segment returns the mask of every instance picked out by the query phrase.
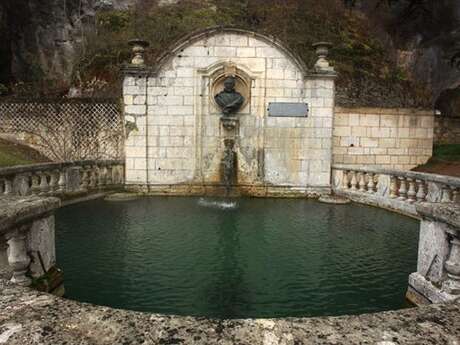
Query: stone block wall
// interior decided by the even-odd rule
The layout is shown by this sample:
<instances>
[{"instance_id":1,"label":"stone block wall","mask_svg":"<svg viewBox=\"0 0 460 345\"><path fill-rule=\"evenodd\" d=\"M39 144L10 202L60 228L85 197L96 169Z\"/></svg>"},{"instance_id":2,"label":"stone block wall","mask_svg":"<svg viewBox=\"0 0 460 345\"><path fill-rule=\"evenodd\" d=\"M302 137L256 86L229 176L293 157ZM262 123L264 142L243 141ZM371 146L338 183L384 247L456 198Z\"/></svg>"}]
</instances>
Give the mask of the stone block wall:
<instances>
[{"instance_id":1,"label":"stone block wall","mask_svg":"<svg viewBox=\"0 0 460 345\"><path fill-rule=\"evenodd\" d=\"M213 87L229 67L248 85L246 90L240 90L248 101L237 115L239 122L235 135L235 151L237 155L237 177L239 185L262 185L294 187L304 189L313 188L329 188L330 182L333 112L334 106L334 73L306 75L305 71L289 53L270 39L250 33L231 30L189 39L184 45L179 47L152 72L137 73L133 72L126 73L123 88L126 120L136 124L136 129L130 133L126 142L126 184L134 186L149 186L153 188L168 185L198 185L217 184L221 182L221 163L224 151L224 139L229 136L220 123L221 111L213 101L216 91ZM310 108L308 117L269 117L267 108L270 102L308 103Z\"/></svg>"},{"instance_id":2,"label":"stone block wall","mask_svg":"<svg viewBox=\"0 0 460 345\"><path fill-rule=\"evenodd\" d=\"M407 109L359 108L341 108L335 107L333 139L333 164L348 164L358 166L377 166L389 168L408 170L427 162L432 155L432 151L434 131L434 111Z\"/></svg>"},{"instance_id":3,"label":"stone block wall","mask_svg":"<svg viewBox=\"0 0 460 345\"><path fill-rule=\"evenodd\" d=\"M460 144L460 117L453 117L436 116L435 121L434 144Z\"/></svg>"}]
</instances>

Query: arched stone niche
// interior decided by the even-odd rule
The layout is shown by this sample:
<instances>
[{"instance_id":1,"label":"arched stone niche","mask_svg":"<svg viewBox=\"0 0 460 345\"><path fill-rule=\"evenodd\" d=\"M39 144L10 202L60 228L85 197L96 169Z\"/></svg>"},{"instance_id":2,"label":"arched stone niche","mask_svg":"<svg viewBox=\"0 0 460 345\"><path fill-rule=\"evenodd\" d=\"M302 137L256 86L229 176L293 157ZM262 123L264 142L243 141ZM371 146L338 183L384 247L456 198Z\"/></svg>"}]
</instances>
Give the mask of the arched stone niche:
<instances>
[{"instance_id":1,"label":"arched stone niche","mask_svg":"<svg viewBox=\"0 0 460 345\"><path fill-rule=\"evenodd\" d=\"M245 96L245 103L237 115L239 124L234 133L238 175L237 182L239 188L253 194L269 190L296 191L300 193L328 189L330 185L330 169L332 150L332 123L334 100L334 75L311 74L297 57L276 40L248 31L233 29L211 29L182 39L151 67L128 69L125 74L124 87L125 113L131 121L136 122L137 131L131 132L126 143L126 182L134 187L148 186L148 190L176 189L180 186L192 186L198 190L221 183L220 167L223 154L224 141L229 135L223 129L220 122L221 112L214 100L215 94L221 91L225 75L235 75L237 82L236 90ZM310 111L308 117L270 116L268 110L270 103L308 103Z\"/></svg>"},{"instance_id":2,"label":"arched stone niche","mask_svg":"<svg viewBox=\"0 0 460 345\"><path fill-rule=\"evenodd\" d=\"M210 101L214 108L212 112L219 113L221 112L213 97L224 89L224 80L229 77L234 77L236 82L235 89L243 96L245 100L239 112L247 113L249 110L251 98L251 89L254 78L250 76L243 70L232 63L225 62L223 63L219 63L215 70L210 77L210 94L209 92Z\"/></svg>"}]
</instances>

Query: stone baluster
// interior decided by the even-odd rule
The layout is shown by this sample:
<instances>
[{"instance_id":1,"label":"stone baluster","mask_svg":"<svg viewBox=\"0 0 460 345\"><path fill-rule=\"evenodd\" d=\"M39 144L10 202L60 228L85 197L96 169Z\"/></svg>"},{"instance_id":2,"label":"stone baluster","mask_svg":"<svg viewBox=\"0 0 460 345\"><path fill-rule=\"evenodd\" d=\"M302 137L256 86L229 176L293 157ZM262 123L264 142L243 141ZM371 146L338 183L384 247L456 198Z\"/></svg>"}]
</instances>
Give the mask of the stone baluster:
<instances>
[{"instance_id":1,"label":"stone baluster","mask_svg":"<svg viewBox=\"0 0 460 345\"><path fill-rule=\"evenodd\" d=\"M12 282L22 286L29 286L31 282L30 278L26 276L27 271L31 260L27 253L27 249L26 236L25 232L21 229L7 235L7 243L9 248L8 253L8 262L9 266L13 269L13 276L11 280Z\"/></svg>"},{"instance_id":2,"label":"stone baluster","mask_svg":"<svg viewBox=\"0 0 460 345\"><path fill-rule=\"evenodd\" d=\"M53 193L57 191L59 187L58 185L58 181L59 171L55 170L51 170L49 174L50 174L50 178L49 187L51 193Z\"/></svg>"},{"instance_id":3,"label":"stone baluster","mask_svg":"<svg viewBox=\"0 0 460 345\"><path fill-rule=\"evenodd\" d=\"M443 289L449 293L455 295L460 295L460 241L459 234L456 230L448 233L451 237L451 247L449 255L447 260L445 263L445 268L447 272L447 278L443 284Z\"/></svg>"},{"instance_id":4,"label":"stone baluster","mask_svg":"<svg viewBox=\"0 0 460 345\"><path fill-rule=\"evenodd\" d=\"M398 178L400 182L400 186L398 192L399 196L398 199L401 200L406 200L407 198L407 185L406 178L404 177L398 177Z\"/></svg>"},{"instance_id":5,"label":"stone baluster","mask_svg":"<svg viewBox=\"0 0 460 345\"><path fill-rule=\"evenodd\" d=\"M99 166L98 169L98 187L100 188L104 186L105 184L105 168L103 166Z\"/></svg>"},{"instance_id":6,"label":"stone baluster","mask_svg":"<svg viewBox=\"0 0 460 345\"><path fill-rule=\"evenodd\" d=\"M84 166L83 166L81 170L81 184L80 188L82 191L86 191L88 190L89 182L88 168Z\"/></svg>"},{"instance_id":7,"label":"stone baluster","mask_svg":"<svg viewBox=\"0 0 460 345\"><path fill-rule=\"evenodd\" d=\"M407 198L408 202L412 203L416 201L416 195L417 195L415 187L415 180L412 178L407 178L407 181L409 185L409 188L407 194Z\"/></svg>"},{"instance_id":8,"label":"stone baluster","mask_svg":"<svg viewBox=\"0 0 460 345\"><path fill-rule=\"evenodd\" d=\"M59 173L58 188L58 192L60 193L64 193L66 189L66 177L65 170L60 170Z\"/></svg>"},{"instance_id":9,"label":"stone baluster","mask_svg":"<svg viewBox=\"0 0 460 345\"><path fill-rule=\"evenodd\" d=\"M4 181L6 180L0 179L0 194L1 196L4 192L4 184L5 182Z\"/></svg>"},{"instance_id":10,"label":"stone baluster","mask_svg":"<svg viewBox=\"0 0 460 345\"><path fill-rule=\"evenodd\" d=\"M390 176L390 192L389 197L393 199L394 199L398 197L397 193L398 189L397 184L397 177L395 176Z\"/></svg>"},{"instance_id":11,"label":"stone baluster","mask_svg":"<svg viewBox=\"0 0 460 345\"><path fill-rule=\"evenodd\" d=\"M113 184L116 185L120 184L120 172L119 165L116 165L112 166L112 174Z\"/></svg>"},{"instance_id":12,"label":"stone baluster","mask_svg":"<svg viewBox=\"0 0 460 345\"><path fill-rule=\"evenodd\" d=\"M39 172L37 173L33 173L31 177L31 193L34 195L38 194L40 191L40 181Z\"/></svg>"},{"instance_id":13,"label":"stone baluster","mask_svg":"<svg viewBox=\"0 0 460 345\"><path fill-rule=\"evenodd\" d=\"M1 236L0 237L0 267L4 267L8 266L8 261L7 252L8 246L5 238Z\"/></svg>"},{"instance_id":14,"label":"stone baluster","mask_svg":"<svg viewBox=\"0 0 460 345\"><path fill-rule=\"evenodd\" d=\"M448 185L442 185L442 191L441 202L444 203L448 203L452 202L451 195L451 191Z\"/></svg>"},{"instance_id":15,"label":"stone baluster","mask_svg":"<svg viewBox=\"0 0 460 345\"><path fill-rule=\"evenodd\" d=\"M351 189L352 191L356 191L357 189L357 185L358 183L356 173L355 171L350 171L351 177L351 183L350 181Z\"/></svg>"},{"instance_id":16,"label":"stone baluster","mask_svg":"<svg viewBox=\"0 0 460 345\"><path fill-rule=\"evenodd\" d=\"M452 198L452 202L456 203L460 203L460 196L459 189L455 187L451 186L450 189L451 187Z\"/></svg>"},{"instance_id":17,"label":"stone baluster","mask_svg":"<svg viewBox=\"0 0 460 345\"><path fill-rule=\"evenodd\" d=\"M12 181L9 179L5 179L4 182L4 195L11 195L13 194L13 190Z\"/></svg>"},{"instance_id":18,"label":"stone baluster","mask_svg":"<svg viewBox=\"0 0 460 345\"><path fill-rule=\"evenodd\" d=\"M416 196L416 198L418 202L422 202L425 201L426 197L426 189L425 182L422 180L416 180L416 181L418 188Z\"/></svg>"},{"instance_id":19,"label":"stone baluster","mask_svg":"<svg viewBox=\"0 0 460 345\"><path fill-rule=\"evenodd\" d=\"M350 173L346 170L343 170L343 171L342 188L346 190L349 188L349 184L348 173Z\"/></svg>"},{"instance_id":20,"label":"stone baluster","mask_svg":"<svg viewBox=\"0 0 460 345\"><path fill-rule=\"evenodd\" d=\"M125 169L124 165L118 165L119 176L120 180L119 179L119 184L124 184L125 178Z\"/></svg>"},{"instance_id":21,"label":"stone baluster","mask_svg":"<svg viewBox=\"0 0 460 345\"><path fill-rule=\"evenodd\" d=\"M375 177L374 173L367 173L368 177L367 192L371 194L375 192L375 183L374 179Z\"/></svg>"},{"instance_id":22,"label":"stone baluster","mask_svg":"<svg viewBox=\"0 0 460 345\"><path fill-rule=\"evenodd\" d=\"M359 191L362 192L366 192L366 188L365 175L363 172L359 172L358 174L359 186Z\"/></svg>"},{"instance_id":23,"label":"stone baluster","mask_svg":"<svg viewBox=\"0 0 460 345\"><path fill-rule=\"evenodd\" d=\"M108 185L112 185L113 183L113 167L109 165L106 168L106 184Z\"/></svg>"},{"instance_id":24,"label":"stone baluster","mask_svg":"<svg viewBox=\"0 0 460 345\"><path fill-rule=\"evenodd\" d=\"M49 192L48 177L46 173L47 172L39 172L40 182L39 188L40 190L39 195L45 195Z\"/></svg>"},{"instance_id":25,"label":"stone baluster","mask_svg":"<svg viewBox=\"0 0 460 345\"><path fill-rule=\"evenodd\" d=\"M96 188L97 184L97 166L94 165L90 167L90 168L89 187L93 189L94 188Z\"/></svg>"}]
</instances>

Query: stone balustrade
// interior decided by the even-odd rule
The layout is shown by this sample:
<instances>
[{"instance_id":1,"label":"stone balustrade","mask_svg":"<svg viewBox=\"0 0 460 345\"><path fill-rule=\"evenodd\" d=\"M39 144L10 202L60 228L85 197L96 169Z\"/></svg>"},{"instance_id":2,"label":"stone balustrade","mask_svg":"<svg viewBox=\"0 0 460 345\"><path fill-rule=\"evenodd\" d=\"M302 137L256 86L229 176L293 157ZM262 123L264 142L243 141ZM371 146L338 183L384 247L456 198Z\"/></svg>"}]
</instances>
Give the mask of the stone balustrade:
<instances>
[{"instance_id":1,"label":"stone balustrade","mask_svg":"<svg viewBox=\"0 0 460 345\"><path fill-rule=\"evenodd\" d=\"M124 162L117 160L95 161L90 160L86 161L78 161L58 163L35 164L31 165L18 166L0 169L0 196L9 196L13 195L22 196L30 195L49 196L58 196L66 194L81 193L114 187L123 184L124 180Z\"/></svg>"},{"instance_id":2,"label":"stone balustrade","mask_svg":"<svg viewBox=\"0 0 460 345\"><path fill-rule=\"evenodd\" d=\"M460 204L434 203L429 203L425 202L416 205L417 214L421 217L419 248L417 267L417 272L413 273L409 276L409 286L407 296L408 298L418 304L431 303L438 303L456 301L460 301Z\"/></svg>"},{"instance_id":3,"label":"stone balustrade","mask_svg":"<svg viewBox=\"0 0 460 345\"><path fill-rule=\"evenodd\" d=\"M417 215L415 205L422 202L445 203L460 203L460 178L410 171L404 171L371 167L364 167L358 168L345 165L334 165L332 172L332 185L333 189L336 194L345 196L355 201L393 209L399 210L412 215Z\"/></svg>"},{"instance_id":4,"label":"stone balustrade","mask_svg":"<svg viewBox=\"0 0 460 345\"><path fill-rule=\"evenodd\" d=\"M13 283L24 286L29 286L33 278L44 277L50 268L55 266L54 216L52 212L60 206L60 199L53 197L29 196L25 197L17 196L3 196L0 200L0 276L10 278Z\"/></svg>"}]
</instances>

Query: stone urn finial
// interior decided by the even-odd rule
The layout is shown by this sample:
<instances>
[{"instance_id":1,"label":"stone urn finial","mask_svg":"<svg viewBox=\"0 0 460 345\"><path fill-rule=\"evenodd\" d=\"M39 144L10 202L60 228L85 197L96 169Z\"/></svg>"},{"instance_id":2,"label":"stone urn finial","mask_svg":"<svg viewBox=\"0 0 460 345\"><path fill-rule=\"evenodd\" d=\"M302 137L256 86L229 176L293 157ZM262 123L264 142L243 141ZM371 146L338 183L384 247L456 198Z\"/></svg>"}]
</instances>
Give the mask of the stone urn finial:
<instances>
[{"instance_id":1,"label":"stone urn finial","mask_svg":"<svg viewBox=\"0 0 460 345\"><path fill-rule=\"evenodd\" d=\"M133 39L128 42L131 47L132 47L133 57L131 61L131 65L141 66L145 64L144 58L144 54L145 50L149 45L149 42L139 39Z\"/></svg>"},{"instance_id":2,"label":"stone urn finial","mask_svg":"<svg viewBox=\"0 0 460 345\"><path fill-rule=\"evenodd\" d=\"M328 42L318 42L313 44L313 46L316 50L316 53L318 57L318 59L314 66L316 71L321 72L333 72L334 68L330 65L328 60L327 59L328 53L329 55L329 50L332 46L332 43Z\"/></svg>"}]
</instances>

